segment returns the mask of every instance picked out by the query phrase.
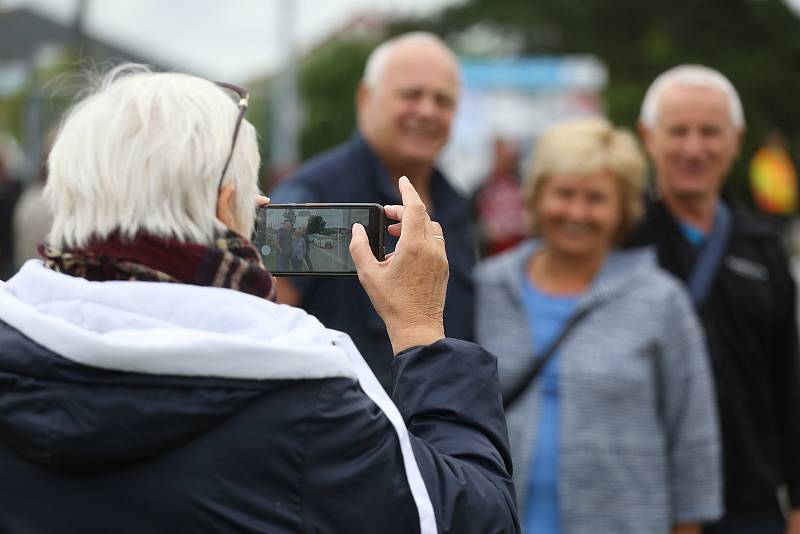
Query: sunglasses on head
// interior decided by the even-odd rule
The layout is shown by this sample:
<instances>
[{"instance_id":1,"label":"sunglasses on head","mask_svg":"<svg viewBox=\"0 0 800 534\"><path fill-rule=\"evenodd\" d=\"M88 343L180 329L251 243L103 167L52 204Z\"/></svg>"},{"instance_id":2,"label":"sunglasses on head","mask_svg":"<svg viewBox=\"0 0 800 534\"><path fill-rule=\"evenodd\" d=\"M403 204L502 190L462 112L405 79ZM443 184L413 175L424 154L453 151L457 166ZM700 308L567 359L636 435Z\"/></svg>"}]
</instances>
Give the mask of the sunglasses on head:
<instances>
[{"instance_id":1,"label":"sunglasses on head","mask_svg":"<svg viewBox=\"0 0 800 534\"><path fill-rule=\"evenodd\" d=\"M238 105L239 110L232 139L230 151L226 160L220 176L218 187L218 191L221 191L224 177L225 174L232 158L238 135L244 115L249 105L250 94L244 89L235 85L223 82L214 82L219 86L229 90L237 94L239 98Z\"/></svg>"}]
</instances>

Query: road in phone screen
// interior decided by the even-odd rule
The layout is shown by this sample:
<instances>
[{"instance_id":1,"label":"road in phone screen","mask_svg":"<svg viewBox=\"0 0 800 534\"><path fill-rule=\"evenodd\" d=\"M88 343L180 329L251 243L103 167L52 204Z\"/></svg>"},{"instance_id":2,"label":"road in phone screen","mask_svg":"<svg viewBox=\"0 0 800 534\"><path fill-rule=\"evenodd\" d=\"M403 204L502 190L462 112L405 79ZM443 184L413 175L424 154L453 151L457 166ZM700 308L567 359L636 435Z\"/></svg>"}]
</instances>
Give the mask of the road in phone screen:
<instances>
[{"instance_id":1,"label":"road in phone screen","mask_svg":"<svg viewBox=\"0 0 800 534\"><path fill-rule=\"evenodd\" d=\"M358 222L365 226L369 224L370 211L366 208L319 208L297 207L295 208L272 208L259 210L254 242L259 249L266 267L272 272L320 272L351 272L355 270L348 248L350 242L352 224Z\"/></svg>"}]
</instances>

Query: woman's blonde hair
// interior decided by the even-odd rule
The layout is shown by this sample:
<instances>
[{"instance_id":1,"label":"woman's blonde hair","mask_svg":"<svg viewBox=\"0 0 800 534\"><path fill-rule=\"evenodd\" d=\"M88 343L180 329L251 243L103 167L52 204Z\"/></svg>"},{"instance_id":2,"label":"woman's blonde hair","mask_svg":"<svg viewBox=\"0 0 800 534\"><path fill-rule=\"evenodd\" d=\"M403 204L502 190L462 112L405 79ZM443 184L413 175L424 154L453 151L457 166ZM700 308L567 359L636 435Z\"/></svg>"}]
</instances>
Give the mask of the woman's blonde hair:
<instances>
[{"instance_id":1,"label":"woman's blonde hair","mask_svg":"<svg viewBox=\"0 0 800 534\"><path fill-rule=\"evenodd\" d=\"M550 177L569 174L585 175L604 170L609 171L618 179L622 210L620 226L617 231L615 240L618 244L627 237L643 215L643 201L642 196L646 181L647 161L634 135L626 129L616 128L604 118L590 118L559 123L547 130L538 140L535 146L534 157L524 185L524 193L534 232L538 231L538 219L536 208L544 185Z\"/></svg>"}]
</instances>

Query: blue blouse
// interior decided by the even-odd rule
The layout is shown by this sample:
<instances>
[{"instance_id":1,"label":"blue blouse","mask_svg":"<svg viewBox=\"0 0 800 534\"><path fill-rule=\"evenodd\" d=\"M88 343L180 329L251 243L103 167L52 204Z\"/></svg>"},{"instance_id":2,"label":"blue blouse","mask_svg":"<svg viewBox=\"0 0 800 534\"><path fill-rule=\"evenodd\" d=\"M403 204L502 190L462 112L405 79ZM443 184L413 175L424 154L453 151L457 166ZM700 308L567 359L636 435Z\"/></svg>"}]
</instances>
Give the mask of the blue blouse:
<instances>
[{"instance_id":1,"label":"blue blouse","mask_svg":"<svg viewBox=\"0 0 800 534\"><path fill-rule=\"evenodd\" d=\"M524 530L538 534L557 534L561 532L560 523L560 511L558 491L559 465L559 412L559 351L557 351L537 379L541 381L540 388L540 416L534 453L532 459L527 497L526 516L523 520ZM525 277L523 300L533 335L533 346L536 354L542 353L557 337L576 308L580 296L554 296L543 293Z\"/></svg>"}]
</instances>

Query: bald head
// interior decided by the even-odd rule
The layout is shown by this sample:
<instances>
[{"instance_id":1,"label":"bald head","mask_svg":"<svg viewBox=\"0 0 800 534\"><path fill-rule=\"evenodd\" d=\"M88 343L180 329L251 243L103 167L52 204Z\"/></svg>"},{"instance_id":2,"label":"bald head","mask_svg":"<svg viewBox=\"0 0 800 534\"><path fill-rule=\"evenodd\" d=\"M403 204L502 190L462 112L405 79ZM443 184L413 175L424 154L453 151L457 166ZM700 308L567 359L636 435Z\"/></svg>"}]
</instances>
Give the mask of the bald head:
<instances>
[{"instance_id":1,"label":"bald head","mask_svg":"<svg viewBox=\"0 0 800 534\"><path fill-rule=\"evenodd\" d=\"M432 167L436 157L446 144L457 101L459 88L459 74L457 58L441 39L431 33L415 32L396 37L378 46L369 57L357 97L358 124L363 137L390 170L400 172L411 172L416 169Z\"/></svg>"},{"instance_id":2,"label":"bald head","mask_svg":"<svg viewBox=\"0 0 800 534\"><path fill-rule=\"evenodd\" d=\"M368 58L362 80L363 83L372 88L377 86L393 54L424 54L433 53L450 62L455 70L458 70L458 59L442 39L433 33L420 31L403 34L388 40L384 42L374 49Z\"/></svg>"}]
</instances>

